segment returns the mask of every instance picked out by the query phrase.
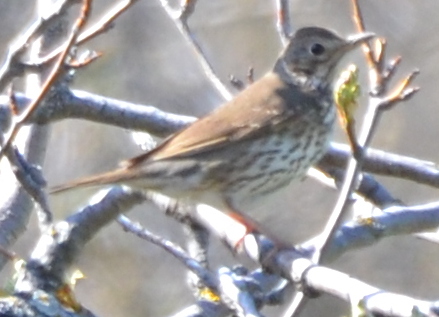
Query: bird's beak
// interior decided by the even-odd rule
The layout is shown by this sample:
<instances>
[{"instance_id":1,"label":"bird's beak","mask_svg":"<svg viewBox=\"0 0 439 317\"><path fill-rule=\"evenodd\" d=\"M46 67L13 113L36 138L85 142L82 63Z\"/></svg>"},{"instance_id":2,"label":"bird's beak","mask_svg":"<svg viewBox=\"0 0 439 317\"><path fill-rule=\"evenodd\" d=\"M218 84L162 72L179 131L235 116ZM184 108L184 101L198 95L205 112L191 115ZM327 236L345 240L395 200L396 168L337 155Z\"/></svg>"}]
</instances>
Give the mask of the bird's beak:
<instances>
[{"instance_id":1,"label":"bird's beak","mask_svg":"<svg viewBox=\"0 0 439 317\"><path fill-rule=\"evenodd\" d=\"M347 39L347 46L349 50L354 48L363 43L375 37L375 34L370 32L366 32L368 33L361 33L350 36Z\"/></svg>"}]
</instances>

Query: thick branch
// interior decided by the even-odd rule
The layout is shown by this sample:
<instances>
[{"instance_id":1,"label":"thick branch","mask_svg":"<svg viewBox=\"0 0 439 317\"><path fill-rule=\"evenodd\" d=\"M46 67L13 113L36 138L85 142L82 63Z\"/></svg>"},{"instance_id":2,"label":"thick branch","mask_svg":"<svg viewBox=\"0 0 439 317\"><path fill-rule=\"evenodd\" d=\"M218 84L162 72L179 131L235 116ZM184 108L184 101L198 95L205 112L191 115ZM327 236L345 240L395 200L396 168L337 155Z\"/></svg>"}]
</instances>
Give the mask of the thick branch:
<instances>
[{"instance_id":1,"label":"thick branch","mask_svg":"<svg viewBox=\"0 0 439 317\"><path fill-rule=\"evenodd\" d=\"M16 283L15 290L18 292L31 292L39 289L50 292L54 292L65 283L65 280L67 271L82 251L85 244L103 227L112 221L122 212L143 201L144 199L143 195L137 192L125 188L117 187L113 187L105 196L102 200L97 203L90 205L68 217L65 221L59 222L51 228L46 231L39 240L32 254L22 278Z\"/></svg>"},{"instance_id":2,"label":"thick branch","mask_svg":"<svg viewBox=\"0 0 439 317\"><path fill-rule=\"evenodd\" d=\"M350 250L372 245L386 237L398 235L407 235L436 229L439 225L439 202L426 204L406 207L404 206L395 206L384 209L382 212L376 212L371 218L359 219L344 224L337 232L334 239L328 249L328 259L332 260L338 257L342 254ZM315 246L315 240L317 237L306 242L300 246L303 251L312 253Z\"/></svg>"}]
</instances>

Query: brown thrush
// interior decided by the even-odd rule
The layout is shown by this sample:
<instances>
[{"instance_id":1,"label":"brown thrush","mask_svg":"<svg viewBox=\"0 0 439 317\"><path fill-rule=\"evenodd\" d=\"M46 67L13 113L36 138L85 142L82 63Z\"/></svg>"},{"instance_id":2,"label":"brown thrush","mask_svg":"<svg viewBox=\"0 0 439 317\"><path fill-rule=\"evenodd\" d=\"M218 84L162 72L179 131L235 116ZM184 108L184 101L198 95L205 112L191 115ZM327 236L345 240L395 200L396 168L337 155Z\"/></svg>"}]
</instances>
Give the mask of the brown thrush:
<instances>
[{"instance_id":1,"label":"brown thrush","mask_svg":"<svg viewBox=\"0 0 439 317\"><path fill-rule=\"evenodd\" d=\"M246 88L233 99L206 116L168 138L155 149L125 162L121 168L54 188L55 193L79 186L106 184L125 184L134 188L156 191L177 198L187 197L196 202L207 204L222 210L237 211L242 203L260 198L289 184L291 180L303 177L309 167L321 158L325 152L334 126L335 112L331 84L336 66L345 53L372 37L372 34L359 34L346 40L323 28L307 27L298 30L292 37L288 45L278 59L272 71Z\"/></svg>"}]
</instances>

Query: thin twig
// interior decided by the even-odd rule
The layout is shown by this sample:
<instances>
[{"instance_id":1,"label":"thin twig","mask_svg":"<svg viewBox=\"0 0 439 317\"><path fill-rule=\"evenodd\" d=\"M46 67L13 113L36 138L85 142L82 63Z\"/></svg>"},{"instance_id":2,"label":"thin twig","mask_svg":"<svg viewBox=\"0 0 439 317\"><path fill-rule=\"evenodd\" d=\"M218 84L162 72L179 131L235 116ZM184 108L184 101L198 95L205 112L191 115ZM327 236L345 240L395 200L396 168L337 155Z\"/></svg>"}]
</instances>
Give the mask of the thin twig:
<instances>
[{"instance_id":1,"label":"thin twig","mask_svg":"<svg viewBox=\"0 0 439 317\"><path fill-rule=\"evenodd\" d=\"M392 79L402 59L402 57L400 56L396 56L398 57L393 58L383 70L383 75L386 80L389 81Z\"/></svg>"},{"instance_id":2,"label":"thin twig","mask_svg":"<svg viewBox=\"0 0 439 317\"><path fill-rule=\"evenodd\" d=\"M11 47L8 53L8 55L0 70L0 92L4 90L5 86L15 77L21 76L25 69L25 65L20 60L27 51L32 41L44 33L48 26L52 24L53 20L63 13L71 6L80 2L78 1L65 0L63 1L59 1L50 8L51 12L44 17L39 17Z\"/></svg>"},{"instance_id":3,"label":"thin twig","mask_svg":"<svg viewBox=\"0 0 439 317\"><path fill-rule=\"evenodd\" d=\"M181 6L180 13L178 17L183 23L187 23L188 18L194 13L196 5L198 0L181 0Z\"/></svg>"},{"instance_id":4,"label":"thin twig","mask_svg":"<svg viewBox=\"0 0 439 317\"><path fill-rule=\"evenodd\" d=\"M369 67L378 73L379 71L377 61L374 55L373 50L369 42L370 41L364 41L362 45ZM353 18L359 32L361 33L365 32L365 28L363 19L360 7L358 3L358 0L352 0L353 14Z\"/></svg>"},{"instance_id":5,"label":"thin twig","mask_svg":"<svg viewBox=\"0 0 439 317\"><path fill-rule=\"evenodd\" d=\"M308 299L302 291L297 291L294 295L293 299L290 304L286 311L284 312L283 317L295 317L301 314L303 310L308 302Z\"/></svg>"},{"instance_id":6,"label":"thin twig","mask_svg":"<svg viewBox=\"0 0 439 317\"><path fill-rule=\"evenodd\" d=\"M372 72L369 78L370 82L370 86L374 91L374 97L370 97L368 109L365 115L358 143L359 147L358 155L350 158L346 173L346 177L336 204L321 236L321 245L313 256L313 260L319 263L325 255L332 239L340 226L351 204L350 197L357 186L364 162L365 156L364 154L370 143L371 139L375 132L382 112L389 109L397 103L413 96L419 89L409 87L417 73L416 71L411 74L404 80L399 85L389 96L381 97L387 89L389 82L383 79L383 72L378 65L385 65L383 60L385 48L383 46L384 41L378 41L378 51L376 55L369 44L362 44L365 49L365 54ZM357 0L352 0L355 20L360 33L365 31L362 15Z\"/></svg>"},{"instance_id":7,"label":"thin twig","mask_svg":"<svg viewBox=\"0 0 439 317\"><path fill-rule=\"evenodd\" d=\"M233 97L229 91L216 74L211 64L206 57L198 41L195 36L191 31L187 23L188 19L195 8L196 1L192 0L182 1L189 4L183 5L180 10L176 10L172 8L167 0L160 0L163 7L168 14L173 20L181 33L187 41L191 44L194 51L206 75L223 97L225 100L229 100Z\"/></svg>"},{"instance_id":8,"label":"thin twig","mask_svg":"<svg viewBox=\"0 0 439 317\"><path fill-rule=\"evenodd\" d=\"M218 282L214 274L213 274L200 263L193 258L189 256L185 250L172 242L149 231L137 223L132 222L127 216L120 215L116 221L127 231L160 247L172 255L198 276L206 286L218 292Z\"/></svg>"},{"instance_id":9,"label":"thin twig","mask_svg":"<svg viewBox=\"0 0 439 317\"><path fill-rule=\"evenodd\" d=\"M277 21L276 25L278 33L280 37L282 44L285 46L288 42L291 36L292 32L291 19L290 15L289 0L276 0L277 17Z\"/></svg>"},{"instance_id":10,"label":"thin twig","mask_svg":"<svg viewBox=\"0 0 439 317\"><path fill-rule=\"evenodd\" d=\"M45 230L49 224L51 224L53 220L53 216L50 210L47 197L43 190L46 185L46 182L42 174L41 169L30 164L15 147L11 147L6 151L5 155L11 164L14 175L29 195L37 202L41 209L40 211L37 207L37 214L41 230Z\"/></svg>"},{"instance_id":11,"label":"thin twig","mask_svg":"<svg viewBox=\"0 0 439 317\"><path fill-rule=\"evenodd\" d=\"M387 42L385 38L382 38L378 37L375 41L375 47L373 51L371 52L374 54L375 58L374 58L377 64L377 69L381 74L385 66L387 49ZM384 76L383 79L385 79Z\"/></svg>"},{"instance_id":12,"label":"thin twig","mask_svg":"<svg viewBox=\"0 0 439 317\"><path fill-rule=\"evenodd\" d=\"M357 159L352 156L349 161L344 182L335 206L321 236L322 241L321 244L313 258L316 263L320 263L321 260L330 244L330 242L341 224L346 213L351 205L351 200L349 199L358 184L359 177L364 159L363 161L363 155ZM375 109L371 109L366 114L358 144L362 154L365 148L367 148L373 127L376 123L378 119L378 113Z\"/></svg>"},{"instance_id":13,"label":"thin twig","mask_svg":"<svg viewBox=\"0 0 439 317\"><path fill-rule=\"evenodd\" d=\"M80 34L77 38L76 45L78 46L83 44L87 42L101 34L106 32L111 29L116 19L139 0L126 0L121 2L120 2L110 9L107 12L103 17L92 26ZM27 64L30 67L39 67L53 61L57 56L62 53L65 47L65 43L59 47L55 49L47 55L36 60L34 60Z\"/></svg>"},{"instance_id":14,"label":"thin twig","mask_svg":"<svg viewBox=\"0 0 439 317\"><path fill-rule=\"evenodd\" d=\"M63 51L43 85L39 94L17 119L16 117L0 151L0 159L10 147L14 139L23 125L38 107L50 89L64 73L63 65L68 57L70 50L75 43L78 35L80 31L87 21L91 8L91 0L84 0L80 15L73 26L71 33Z\"/></svg>"},{"instance_id":15,"label":"thin twig","mask_svg":"<svg viewBox=\"0 0 439 317\"><path fill-rule=\"evenodd\" d=\"M382 110L388 110L398 102L403 101L410 99L413 95L419 91L420 87L409 87L409 86L419 73L419 70L415 70L411 73L404 79L399 83L398 87L393 90L389 95L381 100L379 105Z\"/></svg>"}]
</instances>

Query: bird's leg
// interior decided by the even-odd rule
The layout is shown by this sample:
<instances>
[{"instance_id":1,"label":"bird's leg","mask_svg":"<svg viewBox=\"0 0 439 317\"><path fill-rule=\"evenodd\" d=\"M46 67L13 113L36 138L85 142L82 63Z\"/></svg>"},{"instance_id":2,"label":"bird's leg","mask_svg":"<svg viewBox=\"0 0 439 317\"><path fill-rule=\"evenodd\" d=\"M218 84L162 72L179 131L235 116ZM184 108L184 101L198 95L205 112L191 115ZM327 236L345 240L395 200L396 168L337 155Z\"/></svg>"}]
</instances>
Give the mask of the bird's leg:
<instances>
[{"instance_id":1,"label":"bird's leg","mask_svg":"<svg viewBox=\"0 0 439 317\"><path fill-rule=\"evenodd\" d=\"M269 254L272 254L279 250L288 248L292 248L292 245L280 239L270 232L270 231L263 228L261 224L256 221L245 214L237 210L230 202L226 202L227 210L227 214L232 218L244 226L245 230L241 238L240 237L233 247L233 251L237 252L244 248L244 239L248 234L259 235L263 236L268 239L270 243L272 243L274 250Z\"/></svg>"}]
</instances>

